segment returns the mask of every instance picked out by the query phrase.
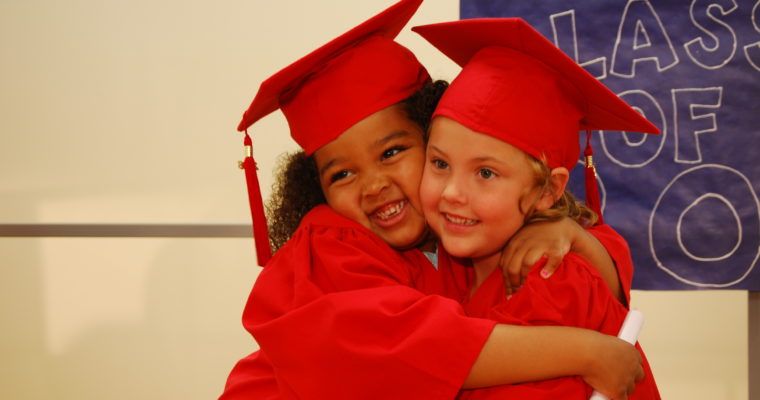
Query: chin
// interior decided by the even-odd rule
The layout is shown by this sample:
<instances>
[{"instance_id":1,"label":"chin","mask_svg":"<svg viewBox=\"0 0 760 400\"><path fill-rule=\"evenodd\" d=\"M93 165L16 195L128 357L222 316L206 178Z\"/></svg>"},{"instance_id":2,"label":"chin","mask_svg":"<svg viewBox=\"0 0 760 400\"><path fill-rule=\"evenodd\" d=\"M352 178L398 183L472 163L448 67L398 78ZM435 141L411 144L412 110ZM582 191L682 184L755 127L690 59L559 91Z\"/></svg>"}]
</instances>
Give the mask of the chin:
<instances>
[{"instance_id":1,"label":"chin","mask_svg":"<svg viewBox=\"0 0 760 400\"><path fill-rule=\"evenodd\" d=\"M409 223L397 230L393 231L386 231L378 235L392 247L398 250L407 250L415 247L423 242L427 235L428 229L426 224L415 221L414 223Z\"/></svg>"},{"instance_id":2,"label":"chin","mask_svg":"<svg viewBox=\"0 0 760 400\"><path fill-rule=\"evenodd\" d=\"M395 249L405 249L411 247L413 244L412 240L410 239L398 237L392 237L382 235L378 235L382 240L386 242L389 246Z\"/></svg>"},{"instance_id":3,"label":"chin","mask_svg":"<svg viewBox=\"0 0 760 400\"><path fill-rule=\"evenodd\" d=\"M416 240L416 239L407 240L387 241L388 244L393 248L399 251L409 250L416 247L421 242L421 238Z\"/></svg>"},{"instance_id":4,"label":"chin","mask_svg":"<svg viewBox=\"0 0 760 400\"><path fill-rule=\"evenodd\" d=\"M448 244L446 240L442 240L443 246L447 253L452 256L458 258L472 258L474 253L475 253L473 249L469 248L468 246L464 246L449 242Z\"/></svg>"}]
</instances>

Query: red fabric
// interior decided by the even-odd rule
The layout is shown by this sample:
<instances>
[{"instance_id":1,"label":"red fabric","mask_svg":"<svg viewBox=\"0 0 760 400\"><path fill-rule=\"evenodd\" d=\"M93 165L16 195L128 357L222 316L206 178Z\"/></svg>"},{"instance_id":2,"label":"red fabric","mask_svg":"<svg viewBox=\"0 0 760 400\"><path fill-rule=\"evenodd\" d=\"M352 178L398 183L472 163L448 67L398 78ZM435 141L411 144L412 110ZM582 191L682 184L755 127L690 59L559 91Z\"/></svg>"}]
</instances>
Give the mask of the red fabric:
<instances>
[{"instance_id":1,"label":"red fabric","mask_svg":"<svg viewBox=\"0 0 760 400\"><path fill-rule=\"evenodd\" d=\"M586 131L586 147L584 151L584 159L585 193L586 205L598 215L598 224L603 224L604 222L601 207L601 202L596 179L596 172L593 160L593 149L590 141L591 135L591 131Z\"/></svg>"},{"instance_id":2,"label":"red fabric","mask_svg":"<svg viewBox=\"0 0 760 400\"><path fill-rule=\"evenodd\" d=\"M264 81L238 126L238 131L243 131L261 118L278 109L282 110L288 122L292 138L309 154L333 140L344 131L367 116L398 102L411 95L430 79L426 70L409 50L393 40L420 6L422 0L402 0L387 9L300 59Z\"/></svg>"},{"instance_id":3,"label":"red fabric","mask_svg":"<svg viewBox=\"0 0 760 400\"><path fill-rule=\"evenodd\" d=\"M253 335L271 362L270 380L276 380L282 398L319 399L450 399L456 395L495 324L492 320L466 318L458 301L440 296L456 290L448 284L419 251L398 253L368 230L336 213L326 206L318 206L307 215L291 240L277 252L256 281L244 313L244 325ZM268 389L273 385L260 385L261 377L246 377L246 368L236 367L229 378L230 384L223 398L230 399L237 393L251 393L241 387Z\"/></svg>"},{"instance_id":4,"label":"red fabric","mask_svg":"<svg viewBox=\"0 0 760 400\"><path fill-rule=\"evenodd\" d=\"M257 257L257 262L259 266L264 266L271 258L271 250L267 226L257 173L257 167L252 155L252 149L250 149L250 155L247 155L242 165L245 172L249 201L249 205L252 213L253 229L253 233ZM246 133L244 140L244 146L248 148L252 148L252 144L250 136Z\"/></svg>"},{"instance_id":5,"label":"red fabric","mask_svg":"<svg viewBox=\"0 0 760 400\"><path fill-rule=\"evenodd\" d=\"M630 297L632 286L632 281L634 270L633 262L628 244L623 237L608 225L603 224L599 224L587 229L605 248L615 263L622 290L625 296L626 304L630 304Z\"/></svg>"},{"instance_id":6,"label":"red fabric","mask_svg":"<svg viewBox=\"0 0 760 400\"><path fill-rule=\"evenodd\" d=\"M571 170L577 162L580 152L578 134L581 129L629 130L640 132L659 133L658 129L524 21L518 18L493 18L489 19L472 19L414 27L413 29L463 68L444 94L433 116L446 116L477 132L489 135L513 145L540 160L545 158L551 168L563 166Z\"/></svg>"},{"instance_id":7,"label":"red fabric","mask_svg":"<svg viewBox=\"0 0 760 400\"><path fill-rule=\"evenodd\" d=\"M553 325L572 326L595 330L607 334L616 335L627 313L627 309L615 299L599 273L582 258L572 252L565 257L562 264L548 280L539 277L539 269L535 269L530 273L524 287L509 299L506 299L501 272L494 271L464 306L468 315L476 317L489 318L502 323L518 325ZM462 391L459 399L588 399L593 390L578 377L562 378L516 385L506 385L483 389ZM645 379L637 384L635 391L629 398L651 400L660 398L652 372L638 343L637 348L644 358Z\"/></svg>"},{"instance_id":8,"label":"red fabric","mask_svg":"<svg viewBox=\"0 0 760 400\"><path fill-rule=\"evenodd\" d=\"M236 364L229 376L223 393L219 400L246 399L267 400L280 399L284 398L280 392L272 365L263 352L257 351L242 359Z\"/></svg>"}]
</instances>

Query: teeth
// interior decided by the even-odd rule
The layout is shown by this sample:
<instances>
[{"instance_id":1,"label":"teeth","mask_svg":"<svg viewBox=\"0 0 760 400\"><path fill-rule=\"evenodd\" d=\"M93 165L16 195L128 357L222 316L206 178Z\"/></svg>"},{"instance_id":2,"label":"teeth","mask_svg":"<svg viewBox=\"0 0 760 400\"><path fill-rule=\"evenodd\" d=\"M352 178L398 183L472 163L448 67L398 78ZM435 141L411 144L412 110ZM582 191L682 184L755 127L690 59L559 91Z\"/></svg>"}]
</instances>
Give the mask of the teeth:
<instances>
[{"instance_id":1,"label":"teeth","mask_svg":"<svg viewBox=\"0 0 760 400\"><path fill-rule=\"evenodd\" d=\"M405 203L405 202L401 201L403 202L399 202L394 205L376 213L375 215L379 218L382 219L387 219L396 214L400 212L403 207Z\"/></svg>"},{"instance_id":2,"label":"teeth","mask_svg":"<svg viewBox=\"0 0 760 400\"><path fill-rule=\"evenodd\" d=\"M449 221L456 224L463 225L473 225L477 223L479 221L460 217L456 217L449 214L444 214L444 217Z\"/></svg>"}]
</instances>

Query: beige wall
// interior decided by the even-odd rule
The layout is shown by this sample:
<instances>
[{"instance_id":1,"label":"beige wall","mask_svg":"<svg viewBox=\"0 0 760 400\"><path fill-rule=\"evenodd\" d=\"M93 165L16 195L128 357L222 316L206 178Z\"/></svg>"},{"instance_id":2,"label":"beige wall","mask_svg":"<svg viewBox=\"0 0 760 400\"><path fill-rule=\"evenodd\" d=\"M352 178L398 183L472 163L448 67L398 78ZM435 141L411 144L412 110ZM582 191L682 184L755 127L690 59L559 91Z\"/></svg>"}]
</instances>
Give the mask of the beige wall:
<instances>
[{"instance_id":1,"label":"beige wall","mask_svg":"<svg viewBox=\"0 0 760 400\"><path fill-rule=\"evenodd\" d=\"M390 4L391 0L301 0L153 1L29 0L0 2L0 223L246 223L248 219L242 173L235 166L242 153L242 138L233 130L260 82L281 67ZM0 318L4 330L0 338L0 399L100 399L171 398L204 399L218 396L233 362L256 347L240 325L240 316L248 291L257 274L250 241L243 239L170 239L0 238ZM643 310L647 320L642 340L666 399L747 399L747 295L742 292L635 292L633 305ZM283 118L278 113L259 122L252 131L264 188L271 184L270 171L277 153L293 148ZM435 77L452 78L457 69L414 35L406 31L399 40L417 52ZM427 0L412 25L457 18L456 0Z\"/></svg>"}]
</instances>

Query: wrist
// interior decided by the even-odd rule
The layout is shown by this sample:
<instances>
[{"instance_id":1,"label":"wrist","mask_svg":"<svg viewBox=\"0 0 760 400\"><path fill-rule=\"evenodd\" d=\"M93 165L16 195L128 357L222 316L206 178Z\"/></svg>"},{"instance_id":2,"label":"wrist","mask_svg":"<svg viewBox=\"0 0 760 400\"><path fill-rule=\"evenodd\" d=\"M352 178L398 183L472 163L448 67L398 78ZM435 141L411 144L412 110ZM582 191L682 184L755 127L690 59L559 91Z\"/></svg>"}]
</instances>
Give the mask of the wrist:
<instances>
[{"instance_id":1,"label":"wrist","mask_svg":"<svg viewBox=\"0 0 760 400\"><path fill-rule=\"evenodd\" d=\"M604 350L601 344L604 339L603 334L595 331L585 331L584 339L580 347L581 359L580 365L581 369L578 374L579 376L587 377L595 374L599 367L602 354Z\"/></svg>"}]
</instances>

